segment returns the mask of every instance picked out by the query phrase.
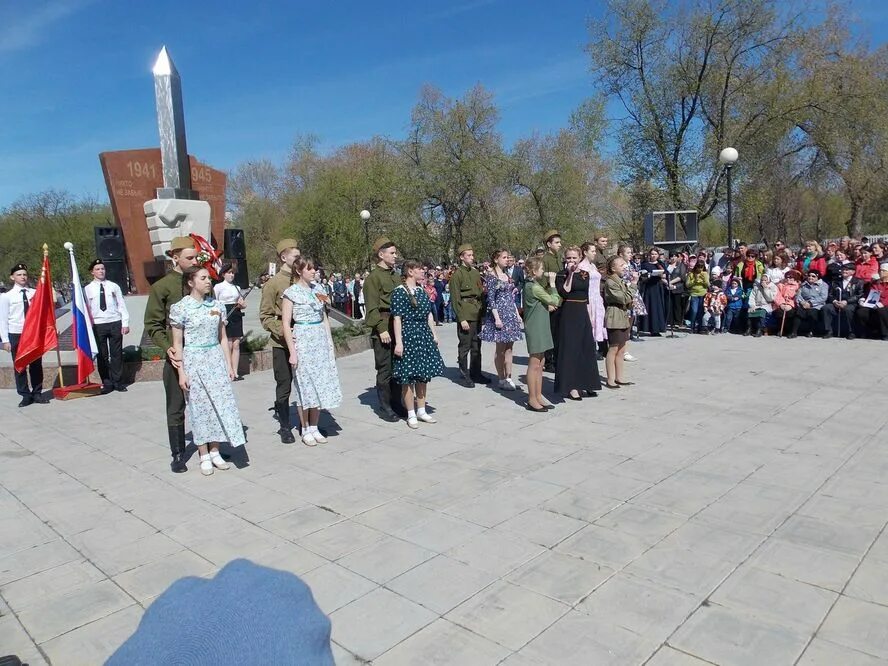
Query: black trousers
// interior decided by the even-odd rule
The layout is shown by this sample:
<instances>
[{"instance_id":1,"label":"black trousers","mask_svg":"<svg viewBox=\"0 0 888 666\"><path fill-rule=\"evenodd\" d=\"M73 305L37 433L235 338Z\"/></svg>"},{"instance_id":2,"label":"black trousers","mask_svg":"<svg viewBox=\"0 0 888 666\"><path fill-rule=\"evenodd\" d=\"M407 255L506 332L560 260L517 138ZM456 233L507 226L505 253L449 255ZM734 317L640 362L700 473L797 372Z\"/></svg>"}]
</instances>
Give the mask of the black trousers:
<instances>
[{"instance_id":1,"label":"black trousers","mask_svg":"<svg viewBox=\"0 0 888 666\"><path fill-rule=\"evenodd\" d=\"M670 308L668 314L668 323L673 326L682 326L684 323L684 316L687 309L688 298L686 294L680 293L669 292Z\"/></svg>"},{"instance_id":2,"label":"black trousers","mask_svg":"<svg viewBox=\"0 0 888 666\"><path fill-rule=\"evenodd\" d=\"M121 384L122 372L122 346L123 338L121 321L101 324L95 324L93 328L98 348L97 362L99 374L104 384L116 387Z\"/></svg>"},{"instance_id":3,"label":"black trousers","mask_svg":"<svg viewBox=\"0 0 888 666\"><path fill-rule=\"evenodd\" d=\"M37 396L42 392L43 374L42 358L33 362L22 372L15 371L15 380L17 393L22 397L29 396ZM9 342L11 346L11 355L13 362L16 356L21 336L20 334L9 333ZM30 377L30 390L28 382Z\"/></svg>"},{"instance_id":4,"label":"black trousers","mask_svg":"<svg viewBox=\"0 0 888 666\"><path fill-rule=\"evenodd\" d=\"M289 405L292 383L292 367L289 361L289 353L287 349L278 347L272 347L272 362L273 372L276 383L275 402L285 402Z\"/></svg>"},{"instance_id":5,"label":"black trousers","mask_svg":"<svg viewBox=\"0 0 888 666\"><path fill-rule=\"evenodd\" d=\"M480 375L481 371L481 341L479 335L481 327L481 321L468 321L468 331L464 331L460 323L457 324L458 342L458 362L461 369L467 366L467 358L471 376L476 377Z\"/></svg>"},{"instance_id":6,"label":"black trousers","mask_svg":"<svg viewBox=\"0 0 888 666\"><path fill-rule=\"evenodd\" d=\"M888 338L888 307L884 308L870 308L858 307L856 315L856 319L868 333L874 328L880 337L884 338Z\"/></svg>"},{"instance_id":7,"label":"black trousers","mask_svg":"<svg viewBox=\"0 0 888 666\"><path fill-rule=\"evenodd\" d=\"M816 333L822 322L822 315L821 310L813 308L806 309L801 307L796 306L792 332L797 333L802 324L807 323L811 332Z\"/></svg>"},{"instance_id":8,"label":"black trousers","mask_svg":"<svg viewBox=\"0 0 888 666\"><path fill-rule=\"evenodd\" d=\"M185 397L184 393L179 385L178 371L174 368L171 362L167 360L164 366L162 379L165 392L167 423L168 427L184 426L185 420Z\"/></svg>"},{"instance_id":9,"label":"black trousers","mask_svg":"<svg viewBox=\"0 0 888 666\"><path fill-rule=\"evenodd\" d=\"M847 335L853 332L853 327L854 317L857 305L853 303L847 303L844 308L838 308L831 303L827 303L823 309L824 327L827 332L832 332L834 318L839 316L840 320L839 324L841 335Z\"/></svg>"}]
</instances>

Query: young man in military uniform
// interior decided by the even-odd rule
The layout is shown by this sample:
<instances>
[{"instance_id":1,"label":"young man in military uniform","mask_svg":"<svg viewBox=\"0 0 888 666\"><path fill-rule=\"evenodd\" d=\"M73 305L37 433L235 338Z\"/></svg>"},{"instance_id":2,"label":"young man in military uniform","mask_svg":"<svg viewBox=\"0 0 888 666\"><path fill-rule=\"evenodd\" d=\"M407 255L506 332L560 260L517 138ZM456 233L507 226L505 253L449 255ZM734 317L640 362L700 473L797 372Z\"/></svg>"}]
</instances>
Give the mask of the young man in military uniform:
<instances>
[{"instance_id":1,"label":"young man in military uniform","mask_svg":"<svg viewBox=\"0 0 888 666\"><path fill-rule=\"evenodd\" d=\"M179 385L178 370L182 362L182 357L173 349L168 318L170 307L183 298L182 272L195 264L197 252L194 241L189 237L174 237L167 254L172 260L172 269L162 278L152 285L144 315L144 330L157 347L161 348L166 354L166 361L163 371L163 382L166 398L166 409L169 441L172 458L170 468L175 473L187 472L185 461L185 396Z\"/></svg>"},{"instance_id":2,"label":"young man in military uniform","mask_svg":"<svg viewBox=\"0 0 888 666\"><path fill-rule=\"evenodd\" d=\"M390 304L391 292L402 284L401 277L394 272L397 255L396 245L387 238L378 238L373 245L373 258L376 264L364 282L363 287L365 313L364 320L366 325L371 328L371 337L376 373L376 388L378 399L377 414L385 421L394 422L406 416L406 410L401 402L400 386L393 381L393 363L394 341L393 323L390 312Z\"/></svg>"},{"instance_id":3,"label":"young man in military uniform","mask_svg":"<svg viewBox=\"0 0 888 666\"><path fill-rule=\"evenodd\" d=\"M292 368L289 361L289 354L283 336L283 327L281 306L283 294L292 282L292 265L300 254L297 243L294 239L284 239L277 244L276 251L282 267L263 287L259 310L260 321L263 327L270 335L273 371L276 384L274 409L279 425L278 433L282 443L295 443L290 417L290 398L292 383Z\"/></svg>"},{"instance_id":4,"label":"young man in military uniform","mask_svg":"<svg viewBox=\"0 0 888 666\"><path fill-rule=\"evenodd\" d=\"M36 293L35 289L28 287L28 269L22 262L11 267L10 276L14 286L0 296L0 341L4 350L10 353L14 363L23 329L26 314ZM35 403L45 404L49 401L42 393L43 377L42 358L38 358L21 371L14 371L16 388L21 399L18 406L25 407ZM30 377L30 388L28 381Z\"/></svg>"},{"instance_id":5,"label":"young man in military uniform","mask_svg":"<svg viewBox=\"0 0 888 666\"><path fill-rule=\"evenodd\" d=\"M547 289L554 283L554 278L563 268L563 262L559 255L562 245L562 240L560 234L557 230L553 229L547 232L544 239L546 250L543 256L543 274L540 279L540 283ZM544 371L549 372L554 372L557 355L558 335L560 316L560 309L556 309L550 313L550 328L555 347L545 353L545 362Z\"/></svg>"},{"instance_id":6,"label":"young man in military uniform","mask_svg":"<svg viewBox=\"0 0 888 666\"><path fill-rule=\"evenodd\" d=\"M461 265L453 272L450 282L451 305L457 323L458 343L458 363L463 385L470 388L474 387L475 383L489 384L491 380L481 373L481 342L479 336L482 320L482 313L484 302L484 293L481 275L474 265L474 249L470 244L463 244L458 249ZM467 365L467 355L470 361Z\"/></svg>"}]
</instances>

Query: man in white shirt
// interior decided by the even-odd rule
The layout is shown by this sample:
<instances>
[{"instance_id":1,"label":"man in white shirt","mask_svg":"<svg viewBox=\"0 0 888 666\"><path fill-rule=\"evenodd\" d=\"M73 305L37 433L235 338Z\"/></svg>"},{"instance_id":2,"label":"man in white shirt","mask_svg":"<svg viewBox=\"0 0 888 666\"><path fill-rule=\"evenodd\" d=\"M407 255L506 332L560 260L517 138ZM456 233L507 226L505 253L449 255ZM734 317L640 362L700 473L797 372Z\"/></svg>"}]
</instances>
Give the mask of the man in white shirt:
<instances>
[{"instance_id":1,"label":"man in white shirt","mask_svg":"<svg viewBox=\"0 0 888 666\"><path fill-rule=\"evenodd\" d=\"M94 279L84 289L85 298L89 308L98 349L98 370L103 384L102 393L106 394L115 390L124 392L128 389L122 384L122 346L123 336L129 332L129 316L121 289L117 284L105 279L106 271L103 261L96 259L89 266Z\"/></svg>"},{"instance_id":2,"label":"man in white shirt","mask_svg":"<svg viewBox=\"0 0 888 666\"><path fill-rule=\"evenodd\" d=\"M13 284L11 289L0 295L0 340L5 351L9 352L14 360L16 355L27 312L36 290L28 287L28 272L25 264L19 263L12 267L10 274ZM18 407L25 407L35 402L43 404L49 402L42 394L43 372L42 359L38 359L27 367L25 371L15 373L16 391L22 397ZM28 381L30 377L30 389Z\"/></svg>"}]
</instances>

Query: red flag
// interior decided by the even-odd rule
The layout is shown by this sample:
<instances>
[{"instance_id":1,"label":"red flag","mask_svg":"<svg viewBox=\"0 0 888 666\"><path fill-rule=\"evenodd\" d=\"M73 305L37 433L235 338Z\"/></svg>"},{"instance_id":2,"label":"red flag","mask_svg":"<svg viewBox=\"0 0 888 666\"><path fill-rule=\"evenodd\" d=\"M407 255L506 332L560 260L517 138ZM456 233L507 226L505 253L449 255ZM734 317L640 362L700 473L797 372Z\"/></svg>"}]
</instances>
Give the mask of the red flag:
<instances>
[{"instance_id":1,"label":"red flag","mask_svg":"<svg viewBox=\"0 0 888 666\"><path fill-rule=\"evenodd\" d=\"M43 264L35 295L30 302L14 363L15 370L21 372L31 363L42 357L44 353L58 347L58 339L55 321L54 302L49 261L47 254L44 254Z\"/></svg>"}]
</instances>

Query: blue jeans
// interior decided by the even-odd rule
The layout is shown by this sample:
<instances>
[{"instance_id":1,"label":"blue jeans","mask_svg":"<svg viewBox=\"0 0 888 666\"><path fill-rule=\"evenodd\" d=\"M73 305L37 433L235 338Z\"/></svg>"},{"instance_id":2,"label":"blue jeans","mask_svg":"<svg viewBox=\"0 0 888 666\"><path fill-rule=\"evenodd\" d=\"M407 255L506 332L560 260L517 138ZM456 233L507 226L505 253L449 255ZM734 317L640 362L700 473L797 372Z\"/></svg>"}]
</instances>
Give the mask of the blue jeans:
<instances>
[{"instance_id":1,"label":"blue jeans","mask_svg":"<svg viewBox=\"0 0 888 666\"><path fill-rule=\"evenodd\" d=\"M741 311L740 309L732 309L728 308L725 312L725 315L722 330L726 332L731 332L732 325L736 318L738 321Z\"/></svg>"},{"instance_id":2,"label":"blue jeans","mask_svg":"<svg viewBox=\"0 0 888 666\"><path fill-rule=\"evenodd\" d=\"M689 303L689 313L690 327L692 332L702 330L702 325L704 310L703 304L705 296L691 296Z\"/></svg>"}]
</instances>

